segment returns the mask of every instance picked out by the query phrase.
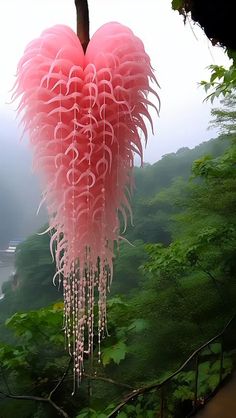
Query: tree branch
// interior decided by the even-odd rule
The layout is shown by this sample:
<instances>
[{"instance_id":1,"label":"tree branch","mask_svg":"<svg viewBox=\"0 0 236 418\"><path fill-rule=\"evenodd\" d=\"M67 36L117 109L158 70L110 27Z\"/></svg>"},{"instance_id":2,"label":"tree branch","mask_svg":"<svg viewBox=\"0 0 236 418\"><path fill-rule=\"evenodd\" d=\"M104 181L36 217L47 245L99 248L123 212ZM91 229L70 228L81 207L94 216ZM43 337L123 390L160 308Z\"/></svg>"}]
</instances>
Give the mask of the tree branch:
<instances>
[{"instance_id":1,"label":"tree branch","mask_svg":"<svg viewBox=\"0 0 236 418\"><path fill-rule=\"evenodd\" d=\"M68 414L54 402L50 399L36 396L20 395L17 395L5 393L1 391L0 390L0 394L1 394L6 398L8 398L18 400L24 400L35 401L43 403L47 403L51 405L54 409L56 409L59 414L65 418L70 418Z\"/></svg>"},{"instance_id":2,"label":"tree branch","mask_svg":"<svg viewBox=\"0 0 236 418\"><path fill-rule=\"evenodd\" d=\"M51 398L53 395L59 388L62 384L66 377L69 371L70 367L72 363L73 358L71 357L69 361L66 369L61 378L54 388L49 394L48 399L51 400Z\"/></svg>"},{"instance_id":3,"label":"tree branch","mask_svg":"<svg viewBox=\"0 0 236 418\"><path fill-rule=\"evenodd\" d=\"M212 281L212 282L214 285L222 302L225 303L225 301L220 289L219 286L222 283L214 277L211 272L210 272L205 269L204 268L200 263L199 260L197 263L202 270Z\"/></svg>"},{"instance_id":4,"label":"tree branch","mask_svg":"<svg viewBox=\"0 0 236 418\"><path fill-rule=\"evenodd\" d=\"M77 16L77 35L80 40L82 46L85 53L88 44L90 40L89 35L89 18L88 1L86 0L75 0L75 4Z\"/></svg>"},{"instance_id":5,"label":"tree branch","mask_svg":"<svg viewBox=\"0 0 236 418\"><path fill-rule=\"evenodd\" d=\"M5 385L7 389L8 393L6 393L0 390L0 394L7 398L18 400L22 400L37 401L43 403L47 403L51 405L59 414L65 418L70 418L68 414L61 408L51 399L54 394L59 388L62 384L66 377L69 371L72 361L72 357L71 357L67 366L61 378L57 383L56 385L49 394L48 397L42 397L27 395L16 395L12 394L7 382L6 378L5 378L3 370L2 369L2 373L4 380Z\"/></svg>"},{"instance_id":6,"label":"tree branch","mask_svg":"<svg viewBox=\"0 0 236 418\"><path fill-rule=\"evenodd\" d=\"M127 384L116 381L112 379L101 376L91 375L84 373L84 377L85 377L92 380L98 380L113 384L117 386L122 387L129 389L134 390L134 387L131 386Z\"/></svg>"}]
</instances>

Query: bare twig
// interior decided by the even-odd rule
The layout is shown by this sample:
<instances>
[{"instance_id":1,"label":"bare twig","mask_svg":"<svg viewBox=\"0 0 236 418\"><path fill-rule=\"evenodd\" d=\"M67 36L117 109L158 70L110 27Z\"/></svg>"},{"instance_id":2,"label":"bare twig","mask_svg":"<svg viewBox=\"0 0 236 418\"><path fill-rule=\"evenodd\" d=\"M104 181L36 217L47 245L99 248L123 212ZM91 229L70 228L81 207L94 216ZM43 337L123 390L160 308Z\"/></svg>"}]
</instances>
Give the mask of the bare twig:
<instances>
[{"instance_id":1,"label":"bare twig","mask_svg":"<svg viewBox=\"0 0 236 418\"><path fill-rule=\"evenodd\" d=\"M92 375L84 373L84 377L85 377L92 380L98 380L103 381L108 383L113 384L117 386L122 387L129 389L134 390L134 387L131 386L127 384L116 381L112 379L101 376Z\"/></svg>"},{"instance_id":2,"label":"bare twig","mask_svg":"<svg viewBox=\"0 0 236 418\"><path fill-rule=\"evenodd\" d=\"M212 273L203 268L203 265L202 267L199 261L197 263L204 273L211 279L213 284L215 287L222 302L225 303L225 301L220 288L219 289L219 285L222 283L212 275Z\"/></svg>"},{"instance_id":3,"label":"bare twig","mask_svg":"<svg viewBox=\"0 0 236 418\"><path fill-rule=\"evenodd\" d=\"M65 418L70 418L68 414L54 402L50 399L36 396L20 395L17 395L5 393L1 391L0 390L0 394L7 398L18 400L24 400L35 401L43 403L47 403L51 405L59 414Z\"/></svg>"},{"instance_id":4,"label":"bare twig","mask_svg":"<svg viewBox=\"0 0 236 418\"><path fill-rule=\"evenodd\" d=\"M132 390L134 390L136 389L132 386L128 384L116 381L110 378L108 378L104 376L94 375L87 373L83 373L84 378L86 378L92 380L101 381L121 387ZM65 379L67 376L68 381L74 379L74 375L72 373L71 375L65 374ZM55 388L56 389L60 386L61 382L61 380L57 380L53 382L57 382L57 386ZM54 388L53 390L51 393L54 392Z\"/></svg>"},{"instance_id":5,"label":"bare twig","mask_svg":"<svg viewBox=\"0 0 236 418\"><path fill-rule=\"evenodd\" d=\"M53 389L50 393L48 397L48 399L52 399L51 398L53 395L59 388L62 384L68 374L70 367L72 363L73 358L71 357L69 361L66 369L61 378Z\"/></svg>"},{"instance_id":6,"label":"bare twig","mask_svg":"<svg viewBox=\"0 0 236 418\"><path fill-rule=\"evenodd\" d=\"M83 48L84 52L86 52L86 49L90 39L89 36L89 18L88 1L86 0L75 0L75 4L77 15L77 34Z\"/></svg>"}]
</instances>

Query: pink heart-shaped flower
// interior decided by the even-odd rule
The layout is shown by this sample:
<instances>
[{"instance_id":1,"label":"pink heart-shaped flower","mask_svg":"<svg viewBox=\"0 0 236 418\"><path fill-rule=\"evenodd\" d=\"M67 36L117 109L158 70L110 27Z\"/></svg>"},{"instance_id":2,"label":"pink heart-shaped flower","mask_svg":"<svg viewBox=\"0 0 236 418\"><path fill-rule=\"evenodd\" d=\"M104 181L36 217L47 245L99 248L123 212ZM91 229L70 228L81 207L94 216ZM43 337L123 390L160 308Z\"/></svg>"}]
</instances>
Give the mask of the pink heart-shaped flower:
<instances>
[{"instance_id":1,"label":"pink heart-shaped flower","mask_svg":"<svg viewBox=\"0 0 236 418\"><path fill-rule=\"evenodd\" d=\"M51 244L51 252L55 242L55 256L58 276L63 275L67 335L70 343L70 337L73 332L76 341L73 350L77 370L80 375L84 349L84 329L88 330L88 351L92 351L93 341L93 317L94 287L98 288L100 300L99 305L99 340L105 328L106 314L106 290L112 278L112 260L114 256L114 243L119 240L120 230L119 211L123 216L124 229L127 221L127 213L132 214L129 201L133 183L132 174L135 152L142 158L141 131L147 141L147 132L144 117L152 124L148 109L149 102L146 95L151 91L158 97L149 84L151 79L155 80L150 64L150 60L144 49L143 43L126 27L116 22L105 24L92 37L85 55L77 35L68 27L59 25L44 31L39 39L32 41L27 47L18 67L18 74L15 97L21 96L19 111L24 110L22 121L29 134L34 153L34 169L42 171L45 187L44 198L47 204L52 233Z\"/></svg>"}]
</instances>

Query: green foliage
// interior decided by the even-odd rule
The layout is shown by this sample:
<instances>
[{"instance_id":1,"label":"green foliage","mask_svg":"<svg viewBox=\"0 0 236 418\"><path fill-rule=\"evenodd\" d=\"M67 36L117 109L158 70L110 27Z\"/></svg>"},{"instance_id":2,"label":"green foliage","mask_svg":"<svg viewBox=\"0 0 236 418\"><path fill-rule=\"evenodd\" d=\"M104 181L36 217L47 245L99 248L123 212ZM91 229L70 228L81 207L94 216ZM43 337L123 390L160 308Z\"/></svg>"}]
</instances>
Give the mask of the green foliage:
<instances>
[{"instance_id":1,"label":"green foliage","mask_svg":"<svg viewBox=\"0 0 236 418\"><path fill-rule=\"evenodd\" d=\"M64 337L61 331L63 306L62 304L56 304L50 308L43 308L37 311L32 311L25 313L16 313L6 321L6 326L13 332L17 342L17 345L2 344L0 347L0 361L2 366L18 374L20 379L23 368L29 374L33 370L40 375L43 373L42 366L47 369L54 366L57 371L57 359L51 359L50 346L52 345L58 352L61 356L63 352L63 347ZM41 361L41 356L44 361L47 352L47 363ZM63 365L66 359L65 357L60 359Z\"/></svg>"},{"instance_id":2,"label":"green foliage","mask_svg":"<svg viewBox=\"0 0 236 418\"><path fill-rule=\"evenodd\" d=\"M216 360L206 361L199 364L198 369L198 397L205 397L209 394L213 392L218 385L219 381L220 360ZM191 399L194 400L194 393L196 374L194 370L180 372L175 379L177 386L173 394L174 398L178 399L182 401ZM232 370L232 362L230 358L226 358L224 362L224 370L223 377L227 376Z\"/></svg>"},{"instance_id":3,"label":"green foliage","mask_svg":"<svg viewBox=\"0 0 236 418\"><path fill-rule=\"evenodd\" d=\"M236 67L235 62L227 69L222 66L215 65L211 65L208 67L211 73L210 80L208 81L201 81L200 84L205 90L206 94L211 91L208 95L205 100L210 99L212 104L214 100L220 96L226 97L228 95L233 93L236 87Z\"/></svg>"},{"instance_id":4,"label":"green foliage","mask_svg":"<svg viewBox=\"0 0 236 418\"><path fill-rule=\"evenodd\" d=\"M210 126L216 127L224 134L230 135L228 134L235 135L236 133L236 125L235 121L236 117L236 100L235 91L234 93L227 96L222 102L222 100L219 102L225 106L222 108L216 108L212 109L211 113L213 117L213 119Z\"/></svg>"},{"instance_id":5,"label":"green foliage","mask_svg":"<svg viewBox=\"0 0 236 418\"><path fill-rule=\"evenodd\" d=\"M142 278L142 274L139 270L140 263L141 265L146 256L144 249L144 244L142 240L135 240L131 243L127 242L121 242L117 250L117 254L115 262L114 271L114 277L112 285L111 292L112 296L118 293L126 294L130 292L133 292L135 288L137 288Z\"/></svg>"},{"instance_id":6,"label":"green foliage","mask_svg":"<svg viewBox=\"0 0 236 418\"><path fill-rule=\"evenodd\" d=\"M46 397L55 387L68 367L69 359L68 353L64 348L64 337L62 329L63 320L62 316L63 312L63 303L57 303L52 306L35 311L31 311L23 313L16 313L6 321L6 327L10 329L13 334L15 339L13 344L0 343L0 365L1 369L0 380L0 392L7 392L6 380L13 393L26 395ZM76 411L78 402L84 406L83 393L83 387L79 394L72 398L71 396L72 386L72 370L70 369L66 380L62 382L60 392L54 394L54 401L64 405L66 410L73 415ZM48 408L44 403L40 404L34 402L28 403L28 401L22 405L22 417L57 417L52 408ZM4 418L6 418L18 415L18 403L11 400L5 400L3 407Z\"/></svg>"},{"instance_id":7,"label":"green foliage","mask_svg":"<svg viewBox=\"0 0 236 418\"><path fill-rule=\"evenodd\" d=\"M13 292L10 286L6 291L5 297L1 304L1 311L6 313L9 317L13 312L24 310L37 309L47 305L61 298L62 294L58 287L52 285L52 281L55 271L55 265L52 259L49 249L49 244L50 238L48 234L42 235L35 235L37 234L31 236L25 241L20 244L17 249L15 264L17 287L16 285ZM36 295L36 297L32 297L32 295Z\"/></svg>"},{"instance_id":8,"label":"green foliage","mask_svg":"<svg viewBox=\"0 0 236 418\"><path fill-rule=\"evenodd\" d=\"M184 0L172 0L172 9L174 10L178 10L178 11L182 9L184 6Z\"/></svg>"},{"instance_id":9,"label":"green foliage","mask_svg":"<svg viewBox=\"0 0 236 418\"><path fill-rule=\"evenodd\" d=\"M153 403L148 400L141 394L135 404L127 404L119 411L118 416L122 418L143 418L145 412L145 418L153 418L157 416L156 412L156 408L158 408L157 402ZM102 411L97 411L93 409L89 408L84 408L76 418L104 418L108 416L108 414L112 412L115 406L114 404L111 404ZM153 408L155 404L155 410Z\"/></svg>"},{"instance_id":10,"label":"green foliage","mask_svg":"<svg viewBox=\"0 0 236 418\"><path fill-rule=\"evenodd\" d=\"M104 366L105 366L111 362L112 360L115 364L119 365L120 363L120 361L124 359L127 352L127 348L126 344L122 341L120 341L115 344L111 346L104 349L102 355L102 362Z\"/></svg>"},{"instance_id":11,"label":"green foliage","mask_svg":"<svg viewBox=\"0 0 236 418\"><path fill-rule=\"evenodd\" d=\"M84 408L79 414L76 418L105 418L108 416L103 413L101 413L90 408Z\"/></svg>"},{"instance_id":12,"label":"green foliage","mask_svg":"<svg viewBox=\"0 0 236 418\"><path fill-rule=\"evenodd\" d=\"M124 301L118 296L108 300L108 323L109 335L104 342L104 347L102 351L102 364L106 366L113 362L114 364L119 365L122 360L124 360L129 352L129 342L130 338L143 332L148 326L147 322L143 319L133 319L132 308L131 304Z\"/></svg>"}]
</instances>

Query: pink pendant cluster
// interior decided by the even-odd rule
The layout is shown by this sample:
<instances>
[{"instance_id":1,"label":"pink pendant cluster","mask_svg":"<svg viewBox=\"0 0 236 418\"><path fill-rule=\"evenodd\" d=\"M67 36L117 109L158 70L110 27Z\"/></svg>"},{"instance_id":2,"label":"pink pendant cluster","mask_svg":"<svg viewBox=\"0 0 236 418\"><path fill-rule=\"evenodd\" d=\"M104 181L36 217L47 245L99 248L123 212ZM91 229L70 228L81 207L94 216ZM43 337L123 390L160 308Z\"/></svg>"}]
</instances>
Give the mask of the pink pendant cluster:
<instances>
[{"instance_id":1,"label":"pink pendant cluster","mask_svg":"<svg viewBox=\"0 0 236 418\"><path fill-rule=\"evenodd\" d=\"M108 23L101 27L93 36L85 54L77 36L69 27L58 25L44 31L39 38L31 42L27 47L19 64L14 98L20 97L19 112L22 112L22 122L29 135L34 154L34 169L41 172L44 188L44 199L48 207L51 236L51 250L55 257L57 272L54 278L63 281L65 307L65 328L70 352L74 357L75 371L80 379L82 373L84 353L92 353L94 334L94 301L98 300L98 319L97 330L99 347L106 328L106 294L112 279L114 247L120 236L120 229L126 226L127 215L131 214L130 199L133 184L132 171L134 164L134 152L142 158L141 132L147 141L147 132L145 117L153 125L147 106L154 106L147 98L149 91L159 98L149 84L151 80L155 81L148 56L140 39L136 37L130 29L118 23Z\"/></svg>"}]
</instances>

